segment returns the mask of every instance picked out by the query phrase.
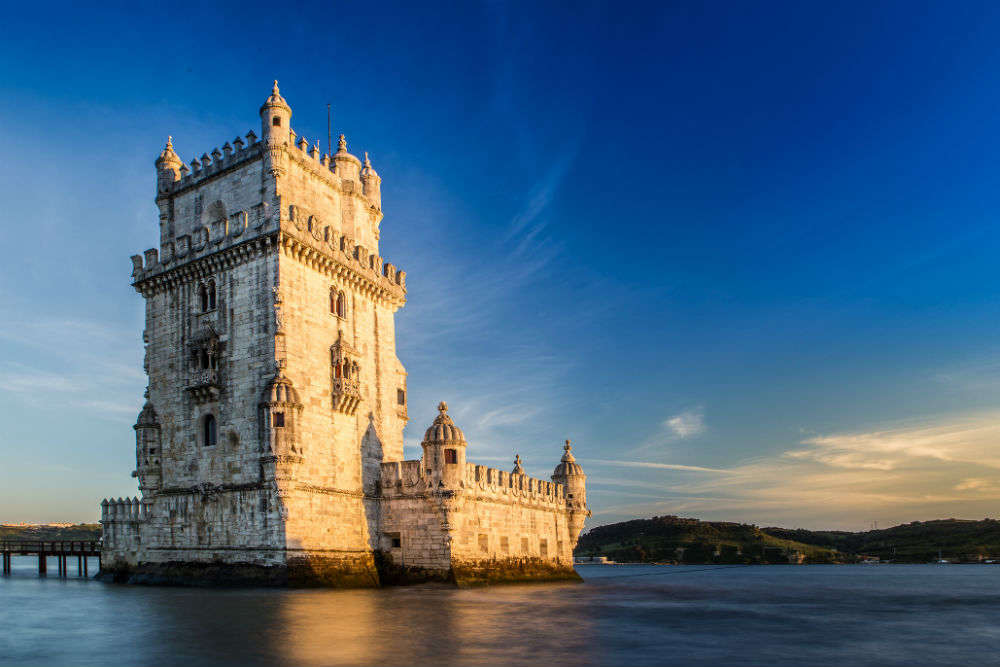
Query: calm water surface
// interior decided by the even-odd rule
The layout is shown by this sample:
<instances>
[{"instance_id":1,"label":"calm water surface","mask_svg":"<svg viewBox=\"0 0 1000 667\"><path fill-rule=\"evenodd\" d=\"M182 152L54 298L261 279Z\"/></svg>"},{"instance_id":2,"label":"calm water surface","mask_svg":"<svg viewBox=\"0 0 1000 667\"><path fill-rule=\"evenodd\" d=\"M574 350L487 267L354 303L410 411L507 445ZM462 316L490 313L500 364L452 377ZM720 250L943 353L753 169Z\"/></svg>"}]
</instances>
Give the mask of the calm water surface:
<instances>
[{"instance_id":1,"label":"calm water surface","mask_svg":"<svg viewBox=\"0 0 1000 667\"><path fill-rule=\"evenodd\" d=\"M1000 665L1000 566L881 565L877 566L754 566L748 567L580 566L585 584L513 586L466 590L429 586L358 591L304 590L217 590L129 587L55 576L37 579L32 559L15 559L13 576L0 579L0 664L8 665L414 665L693 665Z\"/></svg>"}]
</instances>

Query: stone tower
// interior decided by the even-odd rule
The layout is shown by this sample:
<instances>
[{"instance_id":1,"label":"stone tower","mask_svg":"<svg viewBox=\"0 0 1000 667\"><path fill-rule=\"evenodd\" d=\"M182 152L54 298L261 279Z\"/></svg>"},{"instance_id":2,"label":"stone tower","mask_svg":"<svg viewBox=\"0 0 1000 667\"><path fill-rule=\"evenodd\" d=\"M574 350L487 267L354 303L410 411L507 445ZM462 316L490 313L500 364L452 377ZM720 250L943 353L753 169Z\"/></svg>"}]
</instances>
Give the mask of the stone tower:
<instances>
[{"instance_id":1,"label":"stone tower","mask_svg":"<svg viewBox=\"0 0 1000 667\"><path fill-rule=\"evenodd\" d=\"M137 469L142 500L135 502L142 556L151 576L225 561L234 576L324 579L370 580L378 507L372 496L380 462L402 459L402 431L406 421L406 373L395 352L394 312L405 303L405 274L383 260L378 251L381 215L380 179L367 157L364 164L348 151L342 135L336 155L323 155L289 127L292 113L276 85L260 109L261 140L252 131L183 165L170 140L155 162L161 248L133 258L134 286L146 300L145 369L148 375L147 402L136 424Z\"/></svg>"},{"instance_id":2,"label":"stone tower","mask_svg":"<svg viewBox=\"0 0 1000 667\"><path fill-rule=\"evenodd\" d=\"M422 459L403 462L403 429L407 421L406 373L396 354L394 314L406 301L406 274L380 257L381 181L366 152L363 162L349 152L342 134L335 155L326 155L291 129L292 111L276 85L260 109L260 140L254 130L184 164L169 140L155 162L160 245L132 258L134 288L145 298L146 402L136 422L136 475L141 497L103 501L102 577L135 582L223 582L363 586L432 579L463 583L534 579L575 579L572 552L587 515L584 474L567 447L551 481L532 478L518 464L511 474L466 461L467 440L441 402L438 416L424 434Z\"/></svg>"}]
</instances>

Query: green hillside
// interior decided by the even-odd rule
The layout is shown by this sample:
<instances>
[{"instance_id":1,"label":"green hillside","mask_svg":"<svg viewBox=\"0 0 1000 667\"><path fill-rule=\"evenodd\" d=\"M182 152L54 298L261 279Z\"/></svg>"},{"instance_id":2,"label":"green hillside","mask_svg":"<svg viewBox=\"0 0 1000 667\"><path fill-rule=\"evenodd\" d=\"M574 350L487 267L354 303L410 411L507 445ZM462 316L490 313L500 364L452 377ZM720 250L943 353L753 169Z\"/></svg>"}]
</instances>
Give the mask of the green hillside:
<instances>
[{"instance_id":1,"label":"green hillside","mask_svg":"<svg viewBox=\"0 0 1000 667\"><path fill-rule=\"evenodd\" d=\"M577 556L600 555L619 562L748 563L788 563L790 554L801 553L806 562L836 562L840 556L831 548L766 533L755 526L725 522L704 522L694 519L671 516L660 516L597 527L582 535L575 551Z\"/></svg>"},{"instance_id":2,"label":"green hillside","mask_svg":"<svg viewBox=\"0 0 1000 667\"><path fill-rule=\"evenodd\" d=\"M937 559L939 552L945 559L972 561L991 556L1000 557L1000 521L991 519L975 520L944 519L905 524L885 529L853 533L837 531L810 531L801 529L763 528L763 532L784 539L796 540L852 554L864 554L898 562L927 562Z\"/></svg>"}]
</instances>

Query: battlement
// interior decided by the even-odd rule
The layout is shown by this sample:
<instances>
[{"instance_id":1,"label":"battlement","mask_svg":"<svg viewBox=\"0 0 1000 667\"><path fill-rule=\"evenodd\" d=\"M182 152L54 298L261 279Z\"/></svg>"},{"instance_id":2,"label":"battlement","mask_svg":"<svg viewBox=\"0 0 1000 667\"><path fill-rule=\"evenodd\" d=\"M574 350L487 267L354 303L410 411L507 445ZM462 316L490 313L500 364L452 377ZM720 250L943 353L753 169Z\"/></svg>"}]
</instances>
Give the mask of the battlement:
<instances>
[{"instance_id":1,"label":"battlement","mask_svg":"<svg viewBox=\"0 0 1000 667\"><path fill-rule=\"evenodd\" d=\"M147 506L136 497L132 498L104 499L101 503L101 518L100 522L105 525L112 523L141 522L147 520Z\"/></svg>"},{"instance_id":2,"label":"battlement","mask_svg":"<svg viewBox=\"0 0 1000 667\"><path fill-rule=\"evenodd\" d=\"M514 474L501 470L467 462L462 480L462 488L469 490L477 490L499 496L519 499L524 502L559 504L565 502L566 492L563 484L547 481L521 474ZM428 477L422 469L420 459L381 463L381 480L383 489L390 492L394 489L396 494L406 495L424 492L428 487Z\"/></svg>"},{"instance_id":3,"label":"battlement","mask_svg":"<svg viewBox=\"0 0 1000 667\"><path fill-rule=\"evenodd\" d=\"M463 482L467 488L475 488L494 493L510 494L545 502L562 502L565 498L565 488L563 484L547 481L521 474L514 474L506 471L467 462Z\"/></svg>"}]
</instances>

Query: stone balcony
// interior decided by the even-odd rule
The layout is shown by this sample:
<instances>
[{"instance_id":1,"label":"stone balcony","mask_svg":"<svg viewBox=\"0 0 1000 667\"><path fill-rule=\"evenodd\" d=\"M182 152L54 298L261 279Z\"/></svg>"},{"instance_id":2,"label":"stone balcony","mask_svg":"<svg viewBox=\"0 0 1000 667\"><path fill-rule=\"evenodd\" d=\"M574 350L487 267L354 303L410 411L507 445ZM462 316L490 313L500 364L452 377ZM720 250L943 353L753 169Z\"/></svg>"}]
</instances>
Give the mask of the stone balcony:
<instances>
[{"instance_id":1,"label":"stone balcony","mask_svg":"<svg viewBox=\"0 0 1000 667\"><path fill-rule=\"evenodd\" d=\"M335 409L346 414L354 415L361 399L360 385L358 380L353 378L335 378L334 383L333 396Z\"/></svg>"},{"instance_id":2,"label":"stone balcony","mask_svg":"<svg viewBox=\"0 0 1000 667\"><path fill-rule=\"evenodd\" d=\"M196 369L190 372L188 380L185 387L186 391L189 392L196 403L203 403L218 400L221 387L220 373L218 369Z\"/></svg>"}]
</instances>

